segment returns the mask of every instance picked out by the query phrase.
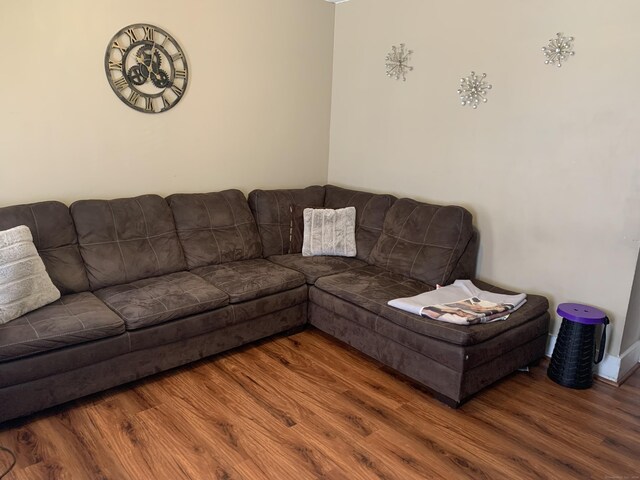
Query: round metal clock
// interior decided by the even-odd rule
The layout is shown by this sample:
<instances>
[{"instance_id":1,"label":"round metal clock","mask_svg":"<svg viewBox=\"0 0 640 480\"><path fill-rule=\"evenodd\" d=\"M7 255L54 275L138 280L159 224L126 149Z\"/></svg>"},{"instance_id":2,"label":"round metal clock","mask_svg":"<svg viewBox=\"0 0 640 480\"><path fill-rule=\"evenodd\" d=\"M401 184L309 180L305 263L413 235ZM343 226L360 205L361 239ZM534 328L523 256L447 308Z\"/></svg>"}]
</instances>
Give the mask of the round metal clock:
<instances>
[{"instance_id":1,"label":"round metal clock","mask_svg":"<svg viewBox=\"0 0 640 480\"><path fill-rule=\"evenodd\" d=\"M121 101L132 108L145 113L160 113L168 110L177 104L184 95L188 80L188 66L183 51L175 39L162 29L148 24L134 24L121 29L110 41L105 54L105 70L110 86Z\"/></svg>"}]
</instances>

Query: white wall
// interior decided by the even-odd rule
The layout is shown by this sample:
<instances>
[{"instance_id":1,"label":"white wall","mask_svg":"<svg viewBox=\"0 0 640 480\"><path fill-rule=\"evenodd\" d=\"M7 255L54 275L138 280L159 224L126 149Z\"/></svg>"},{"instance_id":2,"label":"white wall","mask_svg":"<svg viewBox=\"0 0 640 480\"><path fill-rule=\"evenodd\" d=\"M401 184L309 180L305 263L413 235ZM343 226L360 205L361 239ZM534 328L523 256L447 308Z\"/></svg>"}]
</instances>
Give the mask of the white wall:
<instances>
[{"instance_id":1,"label":"white wall","mask_svg":"<svg viewBox=\"0 0 640 480\"><path fill-rule=\"evenodd\" d=\"M640 255L637 261L635 273L628 310L627 319L625 326L621 347L621 353L623 353L640 341Z\"/></svg>"},{"instance_id":2,"label":"white wall","mask_svg":"<svg viewBox=\"0 0 640 480\"><path fill-rule=\"evenodd\" d=\"M565 301L590 303L607 311L613 322L608 352L617 356L619 352L640 242L640 135L640 106L639 1L565 0L556 1L496 0L473 2L466 0L353 0L336 7L335 44L329 182L407 196L431 202L461 204L471 210L481 234L480 277L503 286L546 295L554 306ZM460 106L456 91L461 77L473 70L486 73L493 86L488 102L476 111ZM575 37L576 55L561 69L545 65L541 49L559 30ZM392 46L402 42L415 51L411 62L415 69L405 83L385 77L385 56Z\"/></svg>"},{"instance_id":3,"label":"white wall","mask_svg":"<svg viewBox=\"0 0 640 480\"><path fill-rule=\"evenodd\" d=\"M0 44L2 48L0 123L0 206L49 199L68 201L88 197L109 198L154 192L164 195L179 191L212 191L234 187L248 191L257 187L291 187L325 182L327 173L332 65L334 6L319 0L191 0L178 2L165 0L110 0L99 2L80 0L6 0L0 2ZM113 35L121 28L132 23L152 23L170 32L185 50L190 70L189 86L182 101L170 111L155 115L142 114L127 107L115 96L107 82L103 65L106 46Z\"/></svg>"}]
</instances>

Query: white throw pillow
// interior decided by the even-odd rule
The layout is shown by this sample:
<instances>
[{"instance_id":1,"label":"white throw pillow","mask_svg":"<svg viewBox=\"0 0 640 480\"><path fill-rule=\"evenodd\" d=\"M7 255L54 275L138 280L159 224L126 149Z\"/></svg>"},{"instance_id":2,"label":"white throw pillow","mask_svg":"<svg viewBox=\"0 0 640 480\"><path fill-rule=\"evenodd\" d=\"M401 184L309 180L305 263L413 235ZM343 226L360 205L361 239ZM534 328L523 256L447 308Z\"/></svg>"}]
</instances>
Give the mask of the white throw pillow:
<instances>
[{"instance_id":1,"label":"white throw pillow","mask_svg":"<svg viewBox=\"0 0 640 480\"><path fill-rule=\"evenodd\" d=\"M0 324L6 323L56 300L60 298L60 293L54 285L46 272L44 264L37 251L29 228L25 226L19 226L14 228L0 232Z\"/></svg>"},{"instance_id":2,"label":"white throw pillow","mask_svg":"<svg viewBox=\"0 0 640 480\"><path fill-rule=\"evenodd\" d=\"M302 251L302 256L328 255L335 256L355 257L356 253L355 231L356 217L356 207L347 207L340 209L316 209L308 208L304 210L304 235Z\"/></svg>"}]
</instances>

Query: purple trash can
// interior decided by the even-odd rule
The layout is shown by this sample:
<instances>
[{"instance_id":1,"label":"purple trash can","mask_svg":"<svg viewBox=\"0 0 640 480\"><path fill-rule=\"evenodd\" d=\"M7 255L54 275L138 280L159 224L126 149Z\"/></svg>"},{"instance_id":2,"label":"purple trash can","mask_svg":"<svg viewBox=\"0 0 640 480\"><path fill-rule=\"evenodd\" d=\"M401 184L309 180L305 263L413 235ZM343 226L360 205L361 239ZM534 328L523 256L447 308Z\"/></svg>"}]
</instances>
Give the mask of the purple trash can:
<instances>
[{"instance_id":1,"label":"purple trash can","mask_svg":"<svg viewBox=\"0 0 640 480\"><path fill-rule=\"evenodd\" d=\"M555 382L566 387L577 389L585 389L591 387L593 383L593 366L601 361L604 355L606 339L606 327L609 323L608 317L600 310L586 305L571 303L563 303L558 306L557 312L563 319L547 373L548 377ZM598 355L596 359L595 337L597 325L603 325Z\"/></svg>"}]
</instances>

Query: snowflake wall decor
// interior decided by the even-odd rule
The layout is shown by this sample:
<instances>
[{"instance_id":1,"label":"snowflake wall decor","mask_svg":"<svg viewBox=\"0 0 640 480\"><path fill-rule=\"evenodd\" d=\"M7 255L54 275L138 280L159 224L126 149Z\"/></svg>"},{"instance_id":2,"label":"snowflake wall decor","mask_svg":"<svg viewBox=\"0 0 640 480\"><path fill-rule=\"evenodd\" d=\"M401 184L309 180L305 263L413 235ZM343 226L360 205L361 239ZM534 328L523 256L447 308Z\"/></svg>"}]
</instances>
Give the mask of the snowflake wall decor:
<instances>
[{"instance_id":1,"label":"snowflake wall decor","mask_svg":"<svg viewBox=\"0 0 640 480\"><path fill-rule=\"evenodd\" d=\"M492 86L485 81L486 73L483 73L481 77L477 75L473 70L469 76L460 79L460 89L456 90L460 97L462 106L469 105L476 109L480 102L487 103L486 95Z\"/></svg>"},{"instance_id":2,"label":"snowflake wall decor","mask_svg":"<svg viewBox=\"0 0 640 480\"><path fill-rule=\"evenodd\" d=\"M545 64L551 64L561 68L562 62L566 62L567 59L575 54L572 43L575 39L572 37L566 37L561 33L557 33L556 38L549 40L549 44L541 49L546 57Z\"/></svg>"},{"instance_id":3,"label":"snowflake wall decor","mask_svg":"<svg viewBox=\"0 0 640 480\"><path fill-rule=\"evenodd\" d=\"M400 47L392 46L392 50L386 57L386 76L393 77L397 80L401 78L406 82L406 74L414 69L413 67L408 65L409 58L414 51L405 49L405 44L400 44Z\"/></svg>"}]
</instances>

